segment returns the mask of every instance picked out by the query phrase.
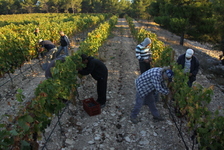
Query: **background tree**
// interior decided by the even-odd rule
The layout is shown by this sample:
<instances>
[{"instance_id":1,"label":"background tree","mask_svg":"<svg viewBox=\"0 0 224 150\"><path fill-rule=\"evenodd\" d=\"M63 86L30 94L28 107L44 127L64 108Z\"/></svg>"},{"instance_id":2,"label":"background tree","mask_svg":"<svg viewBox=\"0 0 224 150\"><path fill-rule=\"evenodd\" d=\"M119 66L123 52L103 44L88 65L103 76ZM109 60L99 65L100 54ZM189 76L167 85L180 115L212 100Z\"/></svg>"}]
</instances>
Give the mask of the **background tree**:
<instances>
[{"instance_id":1,"label":"background tree","mask_svg":"<svg viewBox=\"0 0 224 150\"><path fill-rule=\"evenodd\" d=\"M148 6L152 3L152 0L134 0L132 4L132 15L130 15L136 18L141 18L145 19L149 17L149 13L146 11Z\"/></svg>"},{"instance_id":2,"label":"background tree","mask_svg":"<svg viewBox=\"0 0 224 150\"><path fill-rule=\"evenodd\" d=\"M21 8L21 1L19 0L0 0L0 14L11 14L18 13L22 13Z\"/></svg>"},{"instance_id":3,"label":"background tree","mask_svg":"<svg viewBox=\"0 0 224 150\"><path fill-rule=\"evenodd\" d=\"M206 0L200 0L196 1L192 0L160 0L156 3L153 3L153 6L155 6L155 8L151 7L151 9L149 12L153 12L152 10L158 10L158 5L159 7L159 12L155 13L151 13L151 15L156 15L154 19L158 23L165 28L181 36L180 41L180 45L184 45L184 38L186 33L188 37L189 38L193 38L197 39L206 40L208 41L211 40L209 35L208 34L213 32L214 30L214 24L215 20L212 18L213 14L211 10L211 2L210 2Z\"/></svg>"},{"instance_id":4,"label":"background tree","mask_svg":"<svg viewBox=\"0 0 224 150\"><path fill-rule=\"evenodd\" d=\"M70 8L72 12L73 13L77 13L81 12L82 6L81 8L82 4L82 0L68 0L66 4L66 8L68 13Z\"/></svg>"},{"instance_id":5,"label":"background tree","mask_svg":"<svg viewBox=\"0 0 224 150\"><path fill-rule=\"evenodd\" d=\"M63 7L63 3L62 0L50 0L46 3L45 1L45 3L48 7L49 11L53 13L58 13L61 8L62 5Z\"/></svg>"},{"instance_id":6,"label":"background tree","mask_svg":"<svg viewBox=\"0 0 224 150\"><path fill-rule=\"evenodd\" d=\"M0 13L3 14L9 14L8 10L9 11L10 10L6 7L8 7L8 3L4 0L0 0Z\"/></svg>"},{"instance_id":7,"label":"background tree","mask_svg":"<svg viewBox=\"0 0 224 150\"><path fill-rule=\"evenodd\" d=\"M102 0L92 0L91 7L92 5L92 9L94 13L102 13L103 11L103 9Z\"/></svg>"},{"instance_id":8,"label":"background tree","mask_svg":"<svg viewBox=\"0 0 224 150\"><path fill-rule=\"evenodd\" d=\"M43 12L41 13L49 13L49 5L48 4L49 0L41 0L39 3L39 7L38 5L39 9Z\"/></svg>"},{"instance_id":9,"label":"background tree","mask_svg":"<svg viewBox=\"0 0 224 150\"><path fill-rule=\"evenodd\" d=\"M112 13L117 14L126 13L130 8L131 2L127 0L83 0L82 3L82 11L80 12L85 12L93 13L91 12L100 13Z\"/></svg>"},{"instance_id":10,"label":"background tree","mask_svg":"<svg viewBox=\"0 0 224 150\"><path fill-rule=\"evenodd\" d=\"M81 5L82 13L92 13L93 11L93 7L92 9L93 4L92 6L92 0L83 0Z\"/></svg>"},{"instance_id":11,"label":"background tree","mask_svg":"<svg viewBox=\"0 0 224 150\"><path fill-rule=\"evenodd\" d=\"M10 11L12 14L19 13L23 13L19 10L21 10L21 5L19 4L21 4L19 0L9 0L8 3L9 1L9 6L12 6L10 7Z\"/></svg>"},{"instance_id":12,"label":"background tree","mask_svg":"<svg viewBox=\"0 0 224 150\"><path fill-rule=\"evenodd\" d=\"M214 33L217 37L217 41L215 42L219 43L218 46L218 47L223 53L223 57L224 55L224 14L223 16L224 12L224 1L222 0L213 0L212 2L213 6L214 16L216 20L215 25L215 31Z\"/></svg>"},{"instance_id":13,"label":"background tree","mask_svg":"<svg viewBox=\"0 0 224 150\"><path fill-rule=\"evenodd\" d=\"M118 5L117 8L117 12L115 13L120 14L124 14L128 12L131 8L131 2L127 0L120 0ZM123 17L122 15L121 17Z\"/></svg>"},{"instance_id":14,"label":"background tree","mask_svg":"<svg viewBox=\"0 0 224 150\"><path fill-rule=\"evenodd\" d=\"M33 13L35 9L36 0L22 0L20 4L21 4L23 12L29 13Z\"/></svg>"},{"instance_id":15,"label":"background tree","mask_svg":"<svg viewBox=\"0 0 224 150\"><path fill-rule=\"evenodd\" d=\"M117 13L118 11L118 7L119 9L118 4L119 6L119 1L117 0L103 0L102 3L103 12L108 13Z\"/></svg>"}]
</instances>

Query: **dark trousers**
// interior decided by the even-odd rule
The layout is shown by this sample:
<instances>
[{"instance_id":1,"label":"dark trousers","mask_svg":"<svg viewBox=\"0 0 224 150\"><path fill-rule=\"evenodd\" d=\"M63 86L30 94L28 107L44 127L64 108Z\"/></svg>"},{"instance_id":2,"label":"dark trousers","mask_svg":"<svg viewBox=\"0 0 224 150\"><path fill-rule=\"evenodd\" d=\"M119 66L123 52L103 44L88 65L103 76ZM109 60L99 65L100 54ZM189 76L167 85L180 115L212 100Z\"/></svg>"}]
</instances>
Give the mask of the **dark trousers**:
<instances>
[{"instance_id":1,"label":"dark trousers","mask_svg":"<svg viewBox=\"0 0 224 150\"><path fill-rule=\"evenodd\" d=\"M107 85L107 76L104 76L106 77L97 80L97 91L98 97L97 101L102 105L106 103L106 99Z\"/></svg>"},{"instance_id":2,"label":"dark trousers","mask_svg":"<svg viewBox=\"0 0 224 150\"><path fill-rule=\"evenodd\" d=\"M191 76L190 78L189 76L189 81L187 83L189 87L192 87L194 81L196 81L196 76Z\"/></svg>"},{"instance_id":3,"label":"dark trousers","mask_svg":"<svg viewBox=\"0 0 224 150\"><path fill-rule=\"evenodd\" d=\"M142 61L139 61L140 70L141 74L145 72L146 71L151 68L151 67L150 63L146 63Z\"/></svg>"}]
</instances>

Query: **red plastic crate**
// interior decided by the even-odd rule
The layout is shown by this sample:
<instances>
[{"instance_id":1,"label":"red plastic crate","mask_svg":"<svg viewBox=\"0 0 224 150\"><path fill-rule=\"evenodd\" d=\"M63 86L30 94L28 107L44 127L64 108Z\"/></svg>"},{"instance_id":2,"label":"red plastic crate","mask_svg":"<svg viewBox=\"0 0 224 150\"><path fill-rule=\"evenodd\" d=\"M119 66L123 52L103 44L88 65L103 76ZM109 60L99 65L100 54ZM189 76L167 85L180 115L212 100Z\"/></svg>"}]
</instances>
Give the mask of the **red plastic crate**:
<instances>
[{"instance_id":1,"label":"red plastic crate","mask_svg":"<svg viewBox=\"0 0 224 150\"><path fill-rule=\"evenodd\" d=\"M101 108L99 103L97 102L92 98L88 98L88 99L83 100L83 109L90 115L88 116L92 116L97 115L101 113Z\"/></svg>"}]
</instances>

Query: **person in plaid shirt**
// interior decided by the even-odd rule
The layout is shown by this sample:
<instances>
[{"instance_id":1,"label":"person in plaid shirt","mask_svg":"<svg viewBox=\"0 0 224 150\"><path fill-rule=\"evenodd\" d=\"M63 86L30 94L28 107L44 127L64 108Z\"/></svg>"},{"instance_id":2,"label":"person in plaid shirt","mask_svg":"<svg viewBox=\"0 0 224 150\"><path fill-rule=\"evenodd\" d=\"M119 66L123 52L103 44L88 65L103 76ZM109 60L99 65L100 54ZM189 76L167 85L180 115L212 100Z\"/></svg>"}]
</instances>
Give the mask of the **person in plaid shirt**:
<instances>
[{"instance_id":1,"label":"person in plaid shirt","mask_svg":"<svg viewBox=\"0 0 224 150\"><path fill-rule=\"evenodd\" d=\"M157 67L148 70L142 74L137 78L135 82L136 88L136 102L134 108L131 113L131 120L134 124L138 123L138 121L137 116L141 109L142 105L147 105L153 116L153 119L161 121L164 120L160 115L155 105L155 101L154 92L156 91L162 94L167 95L170 93L169 90L165 84L166 79L167 80L170 82L171 82L174 74L172 70Z\"/></svg>"}]
</instances>

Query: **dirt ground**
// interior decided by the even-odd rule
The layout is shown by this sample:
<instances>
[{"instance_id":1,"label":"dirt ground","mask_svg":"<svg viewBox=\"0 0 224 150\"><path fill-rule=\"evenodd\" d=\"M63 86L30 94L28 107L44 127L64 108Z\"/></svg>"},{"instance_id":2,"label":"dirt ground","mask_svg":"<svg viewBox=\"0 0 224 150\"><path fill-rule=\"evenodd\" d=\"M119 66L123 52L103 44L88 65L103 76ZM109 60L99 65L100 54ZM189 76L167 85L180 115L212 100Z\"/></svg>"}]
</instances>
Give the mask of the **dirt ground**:
<instances>
[{"instance_id":1,"label":"dirt ground","mask_svg":"<svg viewBox=\"0 0 224 150\"><path fill-rule=\"evenodd\" d=\"M109 72L108 79L107 100L106 107L101 110L101 114L94 116L89 116L82 108L82 100L92 97L96 100L96 81L89 75L80 80L81 85L78 89L79 96L76 105L69 103L58 123L58 117L53 118L51 125L46 129L42 140L38 141L40 145L39 149L58 150L96 150L100 149L117 150L165 150L186 149L186 146L192 149L192 142L186 133L185 127L181 127L183 132L179 133L174 123L178 124L185 121L180 119L173 121L168 109L163 107L163 101L157 102L157 107L166 121L158 122L153 121L152 116L147 107L143 107L139 115L140 121L137 125L130 122L130 113L134 105L135 93L134 80L139 76L139 67L137 59L135 57L135 48L138 43L132 38L127 22L124 18L119 18L116 28L112 32L112 34L100 49L99 53L101 58L106 65ZM24 72L25 77L21 75L15 78L13 87L7 75L0 80L0 85L5 84L0 87L0 94L1 115L8 114L16 114L18 110L17 107L22 105L33 98L35 89L41 81L45 80L44 73L35 59L32 64L37 63L33 66L34 72L30 70ZM185 52L186 48L190 47L196 50L196 56L201 57L209 55L213 59L218 61L210 45L203 45L193 41L185 40L185 46L178 45L179 41L179 37L161 28L153 22L135 22L137 26L141 26L157 34L158 38L166 44L170 45L175 51L177 56ZM210 110L216 110L220 105L223 109L224 104L223 99L223 94L219 85L215 86L214 95L210 106ZM199 83L205 87L208 87L216 82L209 80L203 70L200 70L195 83ZM22 103L14 101L17 87L23 89L23 93L26 97ZM25 71L29 64L25 64L21 69ZM184 137L185 143L181 140L180 134ZM7 122L6 118L2 118L1 122ZM13 76L19 73L18 70Z\"/></svg>"}]
</instances>

